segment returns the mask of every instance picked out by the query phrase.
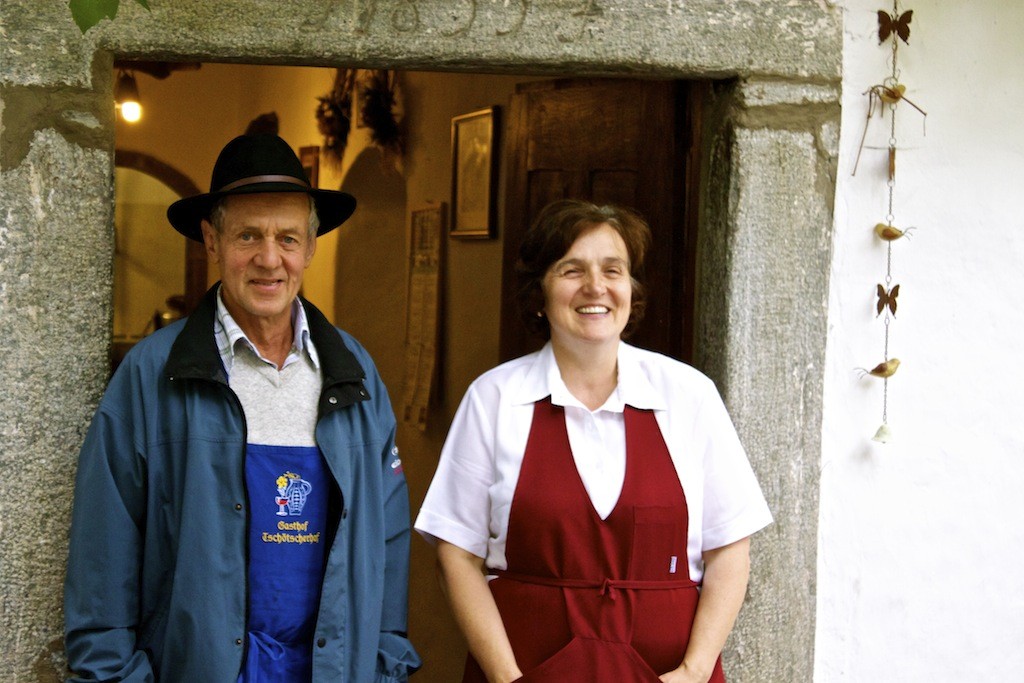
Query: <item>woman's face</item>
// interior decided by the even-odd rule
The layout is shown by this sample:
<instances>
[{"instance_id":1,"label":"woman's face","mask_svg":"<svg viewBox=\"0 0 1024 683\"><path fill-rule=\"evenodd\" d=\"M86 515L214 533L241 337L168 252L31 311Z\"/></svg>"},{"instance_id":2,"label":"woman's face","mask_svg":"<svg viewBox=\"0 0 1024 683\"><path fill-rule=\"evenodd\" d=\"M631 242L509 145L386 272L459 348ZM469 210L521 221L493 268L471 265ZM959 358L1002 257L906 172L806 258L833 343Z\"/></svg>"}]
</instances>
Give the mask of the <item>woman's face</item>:
<instances>
[{"instance_id":1,"label":"woman's face","mask_svg":"<svg viewBox=\"0 0 1024 683\"><path fill-rule=\"evenodd\" d=\"M622 237L607 222L583 232L560 259L550 266L542 282L545 301L545 312L550 325L552 344L571 347L617 343L630 318L632 291L628 253Z\"/></svg>"}]
</instances>

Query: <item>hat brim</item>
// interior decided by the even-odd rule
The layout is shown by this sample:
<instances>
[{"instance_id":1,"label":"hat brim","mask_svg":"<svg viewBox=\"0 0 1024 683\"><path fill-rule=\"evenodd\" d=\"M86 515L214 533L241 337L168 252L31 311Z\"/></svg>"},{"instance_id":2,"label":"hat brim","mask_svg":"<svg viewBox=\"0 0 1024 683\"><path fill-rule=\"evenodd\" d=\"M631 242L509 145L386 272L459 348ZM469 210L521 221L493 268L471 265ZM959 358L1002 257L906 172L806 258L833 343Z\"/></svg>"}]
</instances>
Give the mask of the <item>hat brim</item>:
<instances>
[{"instance_id":1,"label":"hat brim","mask_svg":"<svg viewBox=\"0 0 1024 683\"><path fill-rule=\"evenodd\" d=\"M203 242L201 222L208 217L214 203L224 197L234 195L268 193L303 193L311 196L315 204L320 223L317 236L322 235L338 227L350 217L356 208L356 199L351 195L342 191L301 188L292 183L281 183L269 182L243 186L224 192L214 192L181 199L170 205L167 210L167 217L172 226L181 234L194 241Z\"/></svg>"}]
</instances>

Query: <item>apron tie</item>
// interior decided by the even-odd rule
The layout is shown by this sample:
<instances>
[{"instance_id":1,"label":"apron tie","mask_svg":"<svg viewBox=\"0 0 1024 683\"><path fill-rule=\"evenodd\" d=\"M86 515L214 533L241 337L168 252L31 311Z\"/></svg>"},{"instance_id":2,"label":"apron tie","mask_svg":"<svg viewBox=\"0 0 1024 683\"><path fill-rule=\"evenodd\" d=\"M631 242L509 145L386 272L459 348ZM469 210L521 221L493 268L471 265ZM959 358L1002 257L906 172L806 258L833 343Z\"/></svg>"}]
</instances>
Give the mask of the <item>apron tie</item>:
<instances>
[{"instance_id":1,"label":"apron tie","mask_svg":"<svg viewBox=\"0 0 1024 683\"><path fill-rule=\"evenodd\" d=\"M238 681L248 683L260 683L262 671L271 669L284 660L286 653L286 648L282 643L266 633L257 631L249 631L247 635L248 639L248 648L247 657Z\"/></svg>"},{"instance_id":2,"label":"apron tie","mask_svg":"<svg viewBox=\"0 0 1024 683\"><path fill-rule=\"evenodd\" d=\"M700 584L689 579L655 580L635 580L606 578L598 580L548 577L511 572L504 570L493 570L489 572L497 577L528 584L575 589L597 589L602 596L608 595L614 601L616 589L643 590L664 590L694 588L698 588Z\"/></svg>"}]
</instances>

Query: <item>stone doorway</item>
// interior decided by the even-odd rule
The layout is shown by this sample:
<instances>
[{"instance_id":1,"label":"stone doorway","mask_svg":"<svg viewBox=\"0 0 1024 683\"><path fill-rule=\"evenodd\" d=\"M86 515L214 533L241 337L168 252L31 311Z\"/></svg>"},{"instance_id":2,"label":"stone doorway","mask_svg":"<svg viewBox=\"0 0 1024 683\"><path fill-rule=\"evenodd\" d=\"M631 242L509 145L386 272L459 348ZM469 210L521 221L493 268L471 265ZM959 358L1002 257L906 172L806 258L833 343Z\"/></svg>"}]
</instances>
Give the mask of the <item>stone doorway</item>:
<instances>
[{"instance_id":1,"label":"stone doorway","mask_svg":"<svg viewBox=\"0 0 1024 683\"><path fill-rule=\"evenodd\" d=\"M64 538L74 456L105 380L110 291L113 126L110 108L112 58L226 61L577 76L617 75L715 80L705 116L698 279L698 364L718 382L776 515L776 523L755 539L753 578L744 612L727 651L726 667L734 681L810 681L813 667L818 477L826 300L830 254L842 38L839 10L817 0L729 4L713 1L638 3L627 0L577 0L553 3L410 0L290 0L270 5L235 0L154 4L151 13L124 2L118 19L80 37L61 4L42 6L31 0L10 0L5 6L4 85L3 186L8 215L4 255L2 323L9 332L3 348L13 388L3 403L4 423L16 425L9 447L19 462L4 461L1 481L45 481L46 493L31 520L5 502L1 515L31 526L49 545L11 551L13 585L5 587L15 622L3 624L19 647L4 656L17 679L55 680L52 642L60 632L59 601ZM20 500L5 484L0 500ZM69 245L65 232L75 224L78 238ZM52 397L60 397L68 409L55 411Z\"/></svg>"}]
</instances>

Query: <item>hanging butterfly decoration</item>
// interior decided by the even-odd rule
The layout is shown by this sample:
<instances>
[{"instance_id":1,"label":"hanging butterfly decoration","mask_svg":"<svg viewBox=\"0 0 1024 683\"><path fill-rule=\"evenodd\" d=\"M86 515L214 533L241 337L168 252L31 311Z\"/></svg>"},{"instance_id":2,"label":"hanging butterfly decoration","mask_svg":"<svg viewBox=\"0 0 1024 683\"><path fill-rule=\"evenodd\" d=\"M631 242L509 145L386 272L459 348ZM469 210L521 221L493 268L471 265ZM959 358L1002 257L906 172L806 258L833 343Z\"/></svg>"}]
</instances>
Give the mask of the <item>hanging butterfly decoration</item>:
<instances>
[{"instance_id":1,"label":"hanging butterfly decoration","mask_svg":"<svg viewBox=\"0 0 1024 683\"><path fill-rule=\"evenodd\" d=\"M880 44L894 34L904 41L905 44L909 44L910 24L914 10L907 11L899 15L889 13L883 10L878 10L877 13L879 26L878 35Z\"/></svg>"},{"instance_id":2,"label":"hanging butterfly decoration","mask_svg":"<svg viewBox=\"0 0 1024 683\"><path fill-rule=\"evenodd\" d=\"M900 229L892 225L894 218L894 191L896 183L897 133L897 105L904 101L920 113L926 122L927 113L906 97L907 87L901 83L897 60L899 41L909 44L913 11L899 12L899 0L893 0L892 12L877 10L879 46L891 39L891 74L880 83L870 87L863 93L869 97L866 121L853 170L855 176L872 116L876 109L882 117L886 110L891 118L891 131L888 144L888 214L885 222L875 224L874 231L878 238L886 243L887 258L885 284L876 284L876 318L886 313L884 320L885 334L884 361L869 369L859 368L862 377L870 376L883 379L882 423L872 438L875 442L886 443L892 439L892 433L888 425L888 379L894 375L900 366L899 358L889 358L890 338L890 318L895 319L898 306L899 284L886 288L892 281L892 270L893 242L905 236L909 238L912 228Z\"/></svg>"},{"instance_id":3,"label":"hanging butterfly decoration","mask_svg":"<svg viewBox=\"0 0 1024 683\"><path fill-rule=\"evenodd\" d=\"M877 284L877 295L878 299L876 307L877 309L876 317L882 313L887 308L895 318L897 307L897 298L899 294L900 284L895 285L891 290L887 290L882 284Z\"/></svg>"}]
</instances>

